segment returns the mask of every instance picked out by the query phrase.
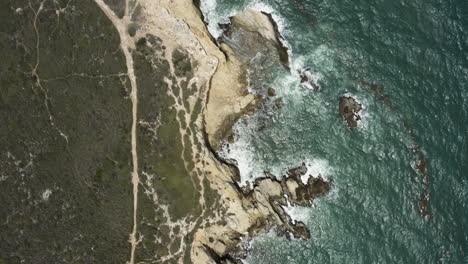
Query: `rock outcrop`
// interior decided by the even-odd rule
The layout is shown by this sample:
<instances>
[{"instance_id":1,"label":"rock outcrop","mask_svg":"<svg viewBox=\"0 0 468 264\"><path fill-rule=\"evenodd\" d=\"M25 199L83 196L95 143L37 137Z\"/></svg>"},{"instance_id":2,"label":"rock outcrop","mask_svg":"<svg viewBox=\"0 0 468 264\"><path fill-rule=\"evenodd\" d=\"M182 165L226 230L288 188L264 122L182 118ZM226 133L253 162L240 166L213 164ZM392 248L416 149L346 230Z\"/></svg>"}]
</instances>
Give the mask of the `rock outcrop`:
<instances>
[{"instance_id":1,"label":"rock outcrop","mask_svg":"<svg viewBox=\"0 0 468 264\"><path fill-rule=\"evenodd\" d=\"M33 263L40 259L45 263L68 263L72 262L97 263L236 263L247 254L242 244L257 234L273 229L284 235L305 238L310 236L304 224L291 221L283 207L290 204L309 206L315 198L328 192L330 184L322 179L310 179L305 185L301 180L307 171L304 166L290 171L280 179L268 173L261 179L256 180L251 188L241 188L237 183L239 172L237 168L217 156L217 148L226 139L233 140L231 129L237 119L258 109L267 97L280 108L280 100L259 81L249 81L249 76L269 67L288 67L289 61L275 22L270 14L247 10L232 18L223 38L216 40L209 34L198 6L199 1L185 0L112 0L70 1L64 7L54 1L31 0L27 3L6 3L4 31L5 67L1 68L0 81L7 92L1 94L0 119L5 120L5 128L0 138L3 149L0 153L0 172L2 209L6 218L4 231L0 232L0 263Z\"/></svg>"},{"instance_id":2,"label":"rock outcrop","mask_svg":"<svg viewBox=\"0 0 468 264\"><path fill-rule=\"evenodd\" d=\"M219 66L211 81L208 100L204 114L205 132L207 136L207 143L211 148L213 156L216 160L213 164L209 165L211 186L219 191L224 215L220 215L215 225L207 225L196 234L193 246L192 258L201 261L207 258L219 263L235 263L246 255L245 243L258 234L274 228L279 234L306 239L310 237L309 231L303 223L297 222L293 223L283 207L287 205L311 206L313 200L329 191L330 183L320 179L310 178L305 185L300 179L308 172L304 165L290 171L280 179L266 172L264 177L256 180L251 188L247 187L241 188L236 181L241 177L236 167L217 157L216 152L221 142L232 137L231 130L237 119L243 115L259 108L262 98L276 95L275 90L265 88L262 83L255 83L255 79L247 82L247 68L253 76L259 71L271 68L279 64L287 68L289 63L285 56L287 52L281 44L279 33L271 15L248 9L231 18L231 24L223 25L224 35L218 39L219 46L226 56L225 64ZM281 99L275 99L276 108L281 108ZM255 97L248 92L247 85L255 93ZM236 81L225 83L226 77Z\"/></svg>"},{"instance_id":3,"label":"rock outcrop","mask_svg":"<svg viewBox=\"0 0 468 264\"><path fill-rule=\"evenodd\" d=\"M225 33L217 40L220 50L224 53L225 57L221 59L216 71L211 80L209 94L205 114L205 127L210 144L215 150L219 149L219 144L231 136L234 123L243 115L251 113L261 105L262 97L266 95L267 91L257 84L249 82L249 74L255 74L256 68L268 68L279 61L285 68L289 66L287 51L280 40L280 36L277 30L277 25L269 14L257 12L249 8L237 15L230 18L231 24L221 25ZM262 61L262 65L252 59L260 56ZM256 96L248 91L249 86L256 91Z\"/></svg>"},{"instance_id":4,"label":"rock outcrop","mask_svg":"<svg viewBox=\"0 0 468 264\"><path fill-rule=\"evenodd\" d=\"M265 177L256 179L252 187L241 188L235 181L230 183L233 189L224 189L228 192L222 196L228 202L225 221L220 225L213 225L199 232L197 237L202 248L210 257L217 256L213 259L221 259L228 260L234 263L241 263L236 261L245 257L247 253L246 247L249 240L255 236L273 229L279 234L291 238L310 239L309 229L300 221L293 222L290 217L285 211L284 207L290 205L311 206L314 199L324 195L330 191L330 183L321 178L309 177L307 183L303 183L301 179L307 173L307 169L304 165L290 170L280 179L265 171ZM215 262L219 263L231 263L229 262ZM234 189L234 193L229 194Z\"/></svg>"},{"instance_id":5,"label":"rock outcrop","mask_svg":"<svg viewBox=\"0 0 468 264\"><path fill-rule=\"evenodd\" d=\"M354 98L350 97L340 97L339 106L339 112L342 117L347 123L349 127L353 128L357 127L358 121L362 119L358 113L362 110L362 105L355 100Z\"/></svg>"},{"instance_id":6,"label":"rock outcrop","mask_svg":"<svg viewBox=\"0 0 468 264\"><path fill-rule=\"evenodd\" d=\"M301 84L307 85L308 86L315 91L319 91L320 89L320 85L313 80L312 73L308 70L310 69L306 69L301 72L300 71Z\"/></svg>"}]
</instances>

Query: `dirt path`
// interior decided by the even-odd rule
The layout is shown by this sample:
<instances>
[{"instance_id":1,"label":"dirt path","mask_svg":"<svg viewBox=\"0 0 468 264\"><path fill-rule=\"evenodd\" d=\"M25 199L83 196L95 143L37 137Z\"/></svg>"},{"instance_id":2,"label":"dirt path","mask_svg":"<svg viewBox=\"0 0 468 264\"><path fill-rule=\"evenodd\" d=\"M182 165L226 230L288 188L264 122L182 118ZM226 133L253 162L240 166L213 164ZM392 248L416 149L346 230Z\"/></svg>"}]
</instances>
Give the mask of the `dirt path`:
<instances>
[{"instance_id":1,"label":"dirt path","mask_svg":"<svg viewBox=\"0 0 468 264\"><path fill-rule=\"evenodd\" d=\"M136 79L134 71L133 57L130 51L134 46L134 42L132 38L130 38L126 31L128 25L130 21L129 20L128 10L129 6L128 0L126 0L126 5L125 16L120 20L113 11L105 4L103 0L95 0L96 3L111 21L117 30L120 37L120 45L125 57L127 69L127 74L131 84L131 90L130 97L132 104L132 116L131 139L131 148L133 168L131 175L132 176L133 192L133 202L134 206L133 215L133 227L129 241L131 244L130 264L134 264L135 251L136 247L140 241L137 237L137 228L138 230L137 221L138 197L138 188L140 180L138 172L138 161L136 132L137 120L137 109L138 104Z\"/></svg>"}]
</instances>

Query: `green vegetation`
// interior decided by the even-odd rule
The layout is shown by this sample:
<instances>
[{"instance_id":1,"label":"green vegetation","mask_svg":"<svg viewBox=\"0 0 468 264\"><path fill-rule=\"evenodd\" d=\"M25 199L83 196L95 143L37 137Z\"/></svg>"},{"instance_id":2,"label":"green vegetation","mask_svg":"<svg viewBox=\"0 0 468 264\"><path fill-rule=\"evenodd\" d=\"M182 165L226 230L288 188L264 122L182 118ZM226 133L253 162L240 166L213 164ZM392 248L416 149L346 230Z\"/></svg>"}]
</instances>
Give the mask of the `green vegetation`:
<instances>
[{"instance_id":1,"label":"green vegetation","mask_svg":"<svg viewBox=\"0 0 468 264\"><path fill-rule=\"evenodd\" d=\"M199 195L192 181L195 177L186 169L182 156L184 152L184 157L189 163L189 169L193 167L191 147L188 138L182 139L179 129L179 123L176 118L178 114L184 129L187 125L185 121L184 112L178 112L171 107L175 102L173 98L167 94L169 88L164 80L165 77L175 82L169 71L169 63L163 58L156 55L158 51L164 51L160 45L157 50L154 46L148 44L150 36L146 36L145 40L138 40L138 48L134 56L139 93L139 106L138 119L147 122L155 122L159 119L159 125L157 129L157 138L147 133L138 132L138 152L141 172L140 176L144 173L154 176L152 186L156 190L160 202L169 206L169 212L173 221L186 216L201 214L198 202ZM143 246L137 249L137 256L139 261L152 259L155 253L159 255L167 254L167 244L171 238L167 237L168 231L166 227L155 224L154 226L146 225L141 225L140 231L147 237L157 236L163 238L163 243L155 243L149 240L143 242ZM146 194L141 194L139 200L139 222L152 222L157 214L154 203ZM192 76L189 56L177 50L174 63L179 78ZM174 84L172 89L177 96L181 88ZM176 240L171 251L175 250L176 245L181 242ZM185 150L182 144L182 140L186 143ZM139 126L139 131L143 130L143 126ZM142 187L140 193L145 192Z\"/></svg>"},{"instance_id":2,"label":"green vegetation","mask_svg":"<svg viewBox=\"0 0 468 264\"><path fill-rule=\"evenodd\" d=\"M189 74L191 75L192 71L192 64L188 55L183 52L179 49L176 49L172 54L172 58L175 70L175 73L177 77L186 77L188 73Z\"/></svg>"},{"instance_id":3,"label":"green vegetation","mask_svg":"<svg viewBox=\"0 0 468 264\"><path fill-rule=\"evenodd\" d=\"M0 185L0 218L2 222L9 218L8 224L0 226L0 263L125 263L129 254L128 235L131 231L133 200L130 178L131 163L130 144L131 107L124 81L128 82L125 76L115 76L126 71L123 56L119 48L119 38L112 25L98 7L89 1L72 1L57 20L56 8L65 7L68 1L45 1L37 21L39 36L38 53L36 49L36 33L33 27L34 13L29 7L29 1L20 0L12 1L0 2L0 50L2 57L0 68L0 152L0 174L9 176ZM38 11L41 1L31 0L31 7ZM37 78L31 74L38 56ZM90 78L85 76L107 76L100 78ZM22 11L14 11L19 7L23 7Z\"/></svg>"},{"instance_id":4,"label":"green vegetation","mask_svg":"<svg viewBox=\"0 0 468 264\"><path fill-rule=\"evenodd\" d=\"M0 50L2 57L0 68L0 174L2 178L0 186L0 222L8 218L8 223L0 227L0 264L21 263L90 263L124 263L129 260L130 246L128 238L133 226L133 193L131 179L132 164L130 138L132 118L131 102L128 97L131 89L124 58L119 46L120 40L112 24L92 1L72 1L57 20L56 9L67 7L68 0L45 1L37 21L40 42L36 51L36 32L33 26L34 14L26 0L7 0L0 3ZM171 106L176 102L167 94L168 88L165 77L174 83L172 89L178 98L178 103L188 109L188 98L198 90L195 85L187 86L195 68L188 54L181 50L175 50L172 54L176 77L183 81L179 87L170 73L169 63L161 54L167 51L157 36L148 35L136 42L137 50L133 52L138 89L138 120L151 125L137 125L138 152L141 183L138 196L138 230L145 238L137 248L136 261L154 260L155 255L160 256L168 253L167 245L176 238L169 237L169 228L164 222L179 220L185 217L191 221L202 212L199 204L200 170L195 171L190 137L198 130L194 123L201 112L203 102L199 98L187 124L183 111L178 113ZM121 0L106 0L114 10L121 12ZM184 138L180 135L177 114L188 132ZM160 204L168 204L171 219L165 219ZM42 1L31 0L33 10L38 10ZM154 187L160 203L155 203L150 193ZM176 251L181 242L178 237L170 250ZM133 23L128 30L133 35L139 26ZM202 151L202 143L194 139L198 151ZM206 188L211 206L214 199ZM162 243L155 243L154 237L160 238ZM32 73L37 60L36 75ZM17 12L17 7L27 7Z\"/></svg>"}]
</instances>

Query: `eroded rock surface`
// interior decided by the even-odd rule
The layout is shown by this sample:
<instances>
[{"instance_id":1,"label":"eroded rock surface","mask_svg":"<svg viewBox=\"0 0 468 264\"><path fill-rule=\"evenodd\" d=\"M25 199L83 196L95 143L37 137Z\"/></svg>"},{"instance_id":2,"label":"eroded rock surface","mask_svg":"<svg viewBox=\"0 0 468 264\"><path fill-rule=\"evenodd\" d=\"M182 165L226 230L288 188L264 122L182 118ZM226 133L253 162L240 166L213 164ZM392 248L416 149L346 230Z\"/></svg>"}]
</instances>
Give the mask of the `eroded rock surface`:
<instances>
[{"instance_id":1,"label":"eroded rock surface","mask_svg":"<svg viewBox=\"0 0 468 264\"><path fill-rule=\"evenodd\" d=\"M236 189L241 208L244 212L246 218L243 218L245 229L240 225L236 226L235 223L229 223L224 227L223 236L216 236L216 239L209 239L203 242L203 246L208 254L216 256L215 259L220 259L229 260L233 263L242 263L238 260L246 256L246 243L252 238L260 233L273 229L280 235L284 235L288 238L295 238L310 239L310 233L304 223L297 221L293 223L289 215L285 212L284 207L289 205L304 206L311 206L314 200L328 193L331 187L330 183L321 178L317 178L309 177L308 181L304 184L301 179L307 172L307 167L303 164L302 166L290 170L283 176L279 179L270 173L265 172L265 177L256 179L253 184L252 188L247 186L242 188L238 186L236 182L231 183Z\"/></svg>"},{"instance_id":2,"label":"eroded rock surface","mask_svg":"<svg viewBox=\"0 0 468 264\"><path fill-rule=\"evenodd\" d=\"M230 18L231 24L222 25L224 33L218 40L220 50L225 54L226 61L221 61L212 79L205 117L211 121L206 123L206 130L210 143L215 150L219 149L220 143L232 136L232 128L234 124L242 115L250 114L261 106L263 99L268 93L267 88L262 85L269 76L259 77L259 72L265 73L276 66L287 67L289 63L287 57L287 50L282 46L276 25L270 15L247 9L240 13ZM252 90L256 94L249 93L248 87Z\"/></svg>"}]
</instances>

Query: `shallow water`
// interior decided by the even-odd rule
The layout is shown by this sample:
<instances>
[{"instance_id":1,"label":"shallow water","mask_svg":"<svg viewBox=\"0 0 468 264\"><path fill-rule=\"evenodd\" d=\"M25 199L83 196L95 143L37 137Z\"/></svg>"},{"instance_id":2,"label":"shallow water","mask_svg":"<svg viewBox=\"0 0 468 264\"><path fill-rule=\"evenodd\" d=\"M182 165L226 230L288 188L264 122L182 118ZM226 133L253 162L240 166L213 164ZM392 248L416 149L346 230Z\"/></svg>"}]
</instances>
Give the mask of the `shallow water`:
<instances>
[{"instance_id":1,"label":"shallow water","mask_svg":"<svg viewBox=\"0 0 468 264\"><path fill-rule=\"evenodd\" d=\"M314 208L289 208L293 217L306 223L311 231L312 239L308 241L296 240L289 241L270 232L252 241L252 251L245 263L468 263L468 1L403 0L357 1L321 1L317 0L257 1L210 0L203 2L202 7L213 34L219 34L216 25L248 6L265 11L272 12L291 51L292 72L278 70L272 80L264 84L274 88L283 101L282 110L259 112L247 120L239 122L235 128L237 140L223 155L237 160L243 183L263 175L265 169L278 176L305 161L313 177L319 175L333 181L333 190L329 195L316 201ZM338 98L350 94L363 104L362 120L357 129L349 129L338 114ZM422 217L418 203L425 191L425 178L417 166L418 160L428 161L429 195L428 216ZM297 71L309 67L319 81L322 89L318 92L301 85ZM415 145L419 146L420 152L412 150Z\"/></svg>"}]
</instances>

